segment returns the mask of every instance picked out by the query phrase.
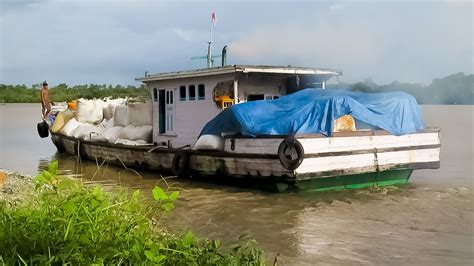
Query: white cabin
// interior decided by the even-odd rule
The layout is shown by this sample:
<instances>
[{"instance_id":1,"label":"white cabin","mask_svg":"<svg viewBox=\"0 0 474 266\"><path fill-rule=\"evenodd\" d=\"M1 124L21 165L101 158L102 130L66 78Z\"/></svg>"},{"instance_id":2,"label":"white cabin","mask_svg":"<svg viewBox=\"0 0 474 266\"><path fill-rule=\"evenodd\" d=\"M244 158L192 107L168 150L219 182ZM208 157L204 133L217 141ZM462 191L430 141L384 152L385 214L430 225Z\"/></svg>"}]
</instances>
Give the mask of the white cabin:
<instances>
[{"instance_id":1,"label":"white cabin","mask_svg":"<svg viewBox=\"0 0 474 266\"><path fill-rule=\"evenodd\" d=\"M176 148L193 145L197 139L203 126L221 111L230 105L253 100L271 100L279 97L308 87L317 88L325 88L327 82L330 78L342 75L342 70L337 70L320 68L267 66L251 65L231 65L219 67L154 74L135 79L146 84L150 91L153 104L153 141L155 145Z\"/></svg>"}]
</instances>

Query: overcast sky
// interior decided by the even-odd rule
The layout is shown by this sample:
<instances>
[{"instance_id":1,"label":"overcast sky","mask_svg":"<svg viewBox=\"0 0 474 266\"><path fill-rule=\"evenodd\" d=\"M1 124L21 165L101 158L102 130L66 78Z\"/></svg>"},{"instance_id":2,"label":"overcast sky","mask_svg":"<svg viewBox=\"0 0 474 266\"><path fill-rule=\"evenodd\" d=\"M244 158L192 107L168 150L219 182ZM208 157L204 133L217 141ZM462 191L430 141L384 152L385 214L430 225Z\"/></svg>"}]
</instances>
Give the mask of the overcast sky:
<instances>
[{"instance_id":1,"label":"overcast sky","mask_svg":"<svg viewBox=\"0 0 474 266\"><path fill-rule=\"evenodd\" d=\"M388 83L394 80L427 84L435 77L441 77L458 72L473 73L473 2L444 1L398 2L385 3L353 1L296 2L292 1L281 2L205 1L183 2L137 0L133 1L107 0L83 1L25 0L0 0L0 83L29 85L47 80L53 85L63 82L71 85L88 83L127 84L138 84L133 80L147 71L153 73L205 67L205 60L191 61L191 57L206 54L211 14L214 10L217 15L217 24L214 31L214 54L219 54L223 45L228 44L228 64L256 64L291 65L342 69L345 73L341 81L353 82L371 78L378 83Z\"/></svg>"}]
</instances>

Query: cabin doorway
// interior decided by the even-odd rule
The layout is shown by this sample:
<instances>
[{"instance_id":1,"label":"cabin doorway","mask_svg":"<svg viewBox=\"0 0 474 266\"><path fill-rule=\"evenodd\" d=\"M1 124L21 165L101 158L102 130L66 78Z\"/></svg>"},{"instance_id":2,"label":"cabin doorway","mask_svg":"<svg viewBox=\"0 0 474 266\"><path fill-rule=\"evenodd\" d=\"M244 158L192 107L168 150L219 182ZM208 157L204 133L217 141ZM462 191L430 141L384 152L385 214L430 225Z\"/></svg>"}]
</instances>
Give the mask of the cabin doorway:
<instances>
[{"instance_id":1,"label":"cabin doorway","mask_svg":"<svg viewBox=\"0 0 474 266\"><path fill-rule=\"evenodd\" d=\"M165 112L166 108L165 104L166 102L165 94L165 90L161 89L160 91L159 89L159 106L158 110L159 120L159 132L160 134L164 134L165 132Z\"/></svg>"},{"instance_id":2,"label":"cabin doorway","mask_svg":"<svg viewBox=\"0 0 474 266\"><path fill-rule=\"evenodd\" d=\"M173 119L174 113L174 89L160 89L159 92L159 106L158 110L159 120L159 133L164 134L173 131L174 127L174 123Z\"/></svg>"}]
</instances>

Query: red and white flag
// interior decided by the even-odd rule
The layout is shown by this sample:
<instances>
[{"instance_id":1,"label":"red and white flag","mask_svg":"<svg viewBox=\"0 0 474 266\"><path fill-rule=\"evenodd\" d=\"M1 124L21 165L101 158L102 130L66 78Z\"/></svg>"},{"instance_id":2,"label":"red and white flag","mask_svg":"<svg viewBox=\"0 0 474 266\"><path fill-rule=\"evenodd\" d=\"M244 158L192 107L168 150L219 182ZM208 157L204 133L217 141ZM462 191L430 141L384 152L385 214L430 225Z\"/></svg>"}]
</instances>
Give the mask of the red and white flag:
<instances>
[{"instance_id":1,"label":"red and white flag","mask_svg":"<svg viewBox=\"0 0 474 266\"><path fill-rule=\"evenodd\" d=\"M215 27L217 20L215 12L212 12L211 19L212 22Z\"/></svg>"}]
</instances>

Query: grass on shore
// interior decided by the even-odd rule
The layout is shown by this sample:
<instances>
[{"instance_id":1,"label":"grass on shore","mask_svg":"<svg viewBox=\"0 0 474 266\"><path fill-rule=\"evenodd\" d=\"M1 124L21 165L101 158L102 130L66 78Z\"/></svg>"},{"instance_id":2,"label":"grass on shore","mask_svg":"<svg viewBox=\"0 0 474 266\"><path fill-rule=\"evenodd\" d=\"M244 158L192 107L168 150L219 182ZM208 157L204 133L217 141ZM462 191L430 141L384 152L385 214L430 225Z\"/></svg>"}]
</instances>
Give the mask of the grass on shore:
<instances>
[{"instance_id":1,"label":"grass on shore","mask_svg":"<svg viewBox=\"0 0 474 266\"><path fill-rule=\"evenodd\" d=\"M36 188L30 199L19 205L11 206L0 200L0 264L14 265L23 264L59 264L82 265L86 264L169 265L264 265L263 251L257 248L255 240L243 235L234 246L224 251L217 240L212 241L198 238L190 231L179 235L167 232L160 224L160 218L172 211L175 201L179 196L179 192L166 191L156 186L152 191L152 202L138 190L132 192L123 190L116 193L106 193L99 185L94 188L85 186L80 181L56 175L57 162L53 162L48 169L34 179Z\"/></svg>"}]
</instances>

